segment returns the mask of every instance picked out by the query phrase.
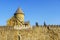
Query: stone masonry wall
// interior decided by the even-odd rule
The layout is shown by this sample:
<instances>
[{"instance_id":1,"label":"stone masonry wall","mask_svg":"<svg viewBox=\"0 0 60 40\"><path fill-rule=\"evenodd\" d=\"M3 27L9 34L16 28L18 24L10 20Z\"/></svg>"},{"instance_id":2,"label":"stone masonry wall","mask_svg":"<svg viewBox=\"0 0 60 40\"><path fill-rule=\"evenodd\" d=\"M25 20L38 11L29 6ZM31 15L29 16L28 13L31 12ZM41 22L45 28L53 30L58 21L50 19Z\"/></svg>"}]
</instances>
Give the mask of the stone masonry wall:
<instances>
[{"instance_id":1,"label":"stone masonry wall","mask_svg":"<svg viewBox=\"0 0 60 40\"><path fill-rule=\"evenodd\" d=\"M28 29L16 30L11 28L1 27L0 28L0 40L60 40L60 27L33 27Z\"/></svg>"},{"instance_id":2,"label":"stone masonry wall","mask_svg":"<svg viewBox=\"0 0 60 40\"><path fill-rule=\"evenodd\" d=\"M35 28L24 30L20 30L20 32L21 40L60 40L60 27L49 27L49 29L46 27L33 27Z\"/></svg>"}]
</instances>

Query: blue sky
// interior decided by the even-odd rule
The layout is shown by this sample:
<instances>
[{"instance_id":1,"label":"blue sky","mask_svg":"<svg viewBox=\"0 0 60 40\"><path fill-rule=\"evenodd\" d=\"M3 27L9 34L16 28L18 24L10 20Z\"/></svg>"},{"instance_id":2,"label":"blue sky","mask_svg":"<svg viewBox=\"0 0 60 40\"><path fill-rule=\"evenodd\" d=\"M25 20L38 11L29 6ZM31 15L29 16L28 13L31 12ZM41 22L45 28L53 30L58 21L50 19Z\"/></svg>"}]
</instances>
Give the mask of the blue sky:
<instances>
[{"instance_id":1,"label":"blue sky","mask_svg":"<svg viewBox=\"0 0 60 40\"><path fill-rule=\"evenodd\" d=\"M0 25L6 25L6 21L13 16L18 7L19 7L24 11L25 17L25 21L30 21L31 26L32 25L35 25L35 22L37 22L41 25L43 25L43 24L45 20L46 24L58 24L59 26L60 22L60 0L0 0Z\"/></svg>"}]
</instances>

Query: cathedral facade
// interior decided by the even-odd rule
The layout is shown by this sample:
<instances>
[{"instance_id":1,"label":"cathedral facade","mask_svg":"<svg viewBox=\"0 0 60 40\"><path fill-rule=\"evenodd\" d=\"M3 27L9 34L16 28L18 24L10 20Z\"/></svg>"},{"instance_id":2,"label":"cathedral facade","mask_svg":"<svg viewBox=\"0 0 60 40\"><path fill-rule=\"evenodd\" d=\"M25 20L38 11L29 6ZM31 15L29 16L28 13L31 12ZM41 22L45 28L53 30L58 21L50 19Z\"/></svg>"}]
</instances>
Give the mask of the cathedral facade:
<instances>
[{"instance_id":1,"label":"cathedral facade","mask_svg":"<svg viewBox=\"0 0 60 40\"><path fill-rule=\"evenodd\" d=\"M18 8L16 12L15 12L13 17L10 18L7 22L7 26L26 26L24 27L29 26L30 26L30 25L29 21L25 22L24 21L24 15L25 17L23 10L22 12L21 8Z\"/></svg>"},{"instance_id":2,"label":"cathedral facade","mask_svg":"<svg viewBox=\"0 0 60 40\"><path fill-rule=\"evenodd\" d=\"M8 18L7 25L5 26L0 26L0 40L60 40L60 26L58 25L45 25L39 26L37 22L36 25L31 27L30 22L29 21L25 22L24 19L24 15L25 17L23 10L22 12L21 8L18 8L16 12L14 13L14 17L13 15L9 20Z\"/></svg>"},{"instance_id":3,"label":"cathedral facade","mask_svg":"<svg viewBox=\"0 0 60 40\"><path fill-rule=\"evenodd\" d=\"M0 29L0 40L21 40L20 31L20 30L24 29L22 30L30 28L30 24L29 21L25 22L24 19L24 15L25 17L23 10L22 12L21 8L18 8L14 14L14 16L12 16L9 20L8 18L6 26L1 26Z\"/></svg>"}]
</instances>

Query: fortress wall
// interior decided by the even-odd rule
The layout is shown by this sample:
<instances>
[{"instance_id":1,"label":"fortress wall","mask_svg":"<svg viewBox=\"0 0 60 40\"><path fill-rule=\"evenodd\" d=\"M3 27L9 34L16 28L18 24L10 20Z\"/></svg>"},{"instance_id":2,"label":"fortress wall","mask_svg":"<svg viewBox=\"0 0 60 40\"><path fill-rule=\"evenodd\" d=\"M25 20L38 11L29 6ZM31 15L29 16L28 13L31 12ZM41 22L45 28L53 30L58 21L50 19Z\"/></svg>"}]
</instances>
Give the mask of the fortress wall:
<instances>
[{"instance_id":1,"label":"fortress wall","mask_svg":"<svg viewBox=\"0 0 60 40\"><path fill-rule=\"evenodd\" d=\"M60 40L60 28L59 30L60 27L50 27L49 29L46 27L36 27L31 29L25 30L20 30L20 32L21 40Z\"/></svg>"},{"instance_id":2,"label":"fortress wall","mask_svg":"<svg viewBox=\"0 0 60 40\"><path fill-rule=\"evenodd\" d=\"M17 35L17 30L11 29L13 30L8 29L4 27L2 28L1 26L0 31L0 40L18 40Z\"/></svg>"},{"instance_id":3,"label":"fortress wall","mask_svg":"<svg viewBox=\"0 0 60 40\"><path fill-rule=\"evenodd\" d=\"M0 40L20 40L18 39L23 40L60 40L60 27L48 27L50 28L46 27L31 27L33 28L19 30L12 29L12 30L8 28L9 29L5 28L0 28Z\"/></svg>"}]
</instances>

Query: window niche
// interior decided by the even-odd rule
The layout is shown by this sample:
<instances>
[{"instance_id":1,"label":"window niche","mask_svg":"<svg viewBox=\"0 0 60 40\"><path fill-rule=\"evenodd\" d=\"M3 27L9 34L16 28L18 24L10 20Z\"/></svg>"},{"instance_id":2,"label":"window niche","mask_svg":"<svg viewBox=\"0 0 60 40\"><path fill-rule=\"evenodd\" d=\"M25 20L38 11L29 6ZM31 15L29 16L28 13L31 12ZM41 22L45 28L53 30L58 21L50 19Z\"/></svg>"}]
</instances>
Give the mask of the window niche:
<instances>
[{"instance_id":1,"label":"window niche","mask_svg":"<svg viewBox=\"0 0 60 40\"><path fill-rule=\"evenodd\" d=\"M20 36L18 34L18 40L20 40Z\"/></svg>"}]
</instances>

